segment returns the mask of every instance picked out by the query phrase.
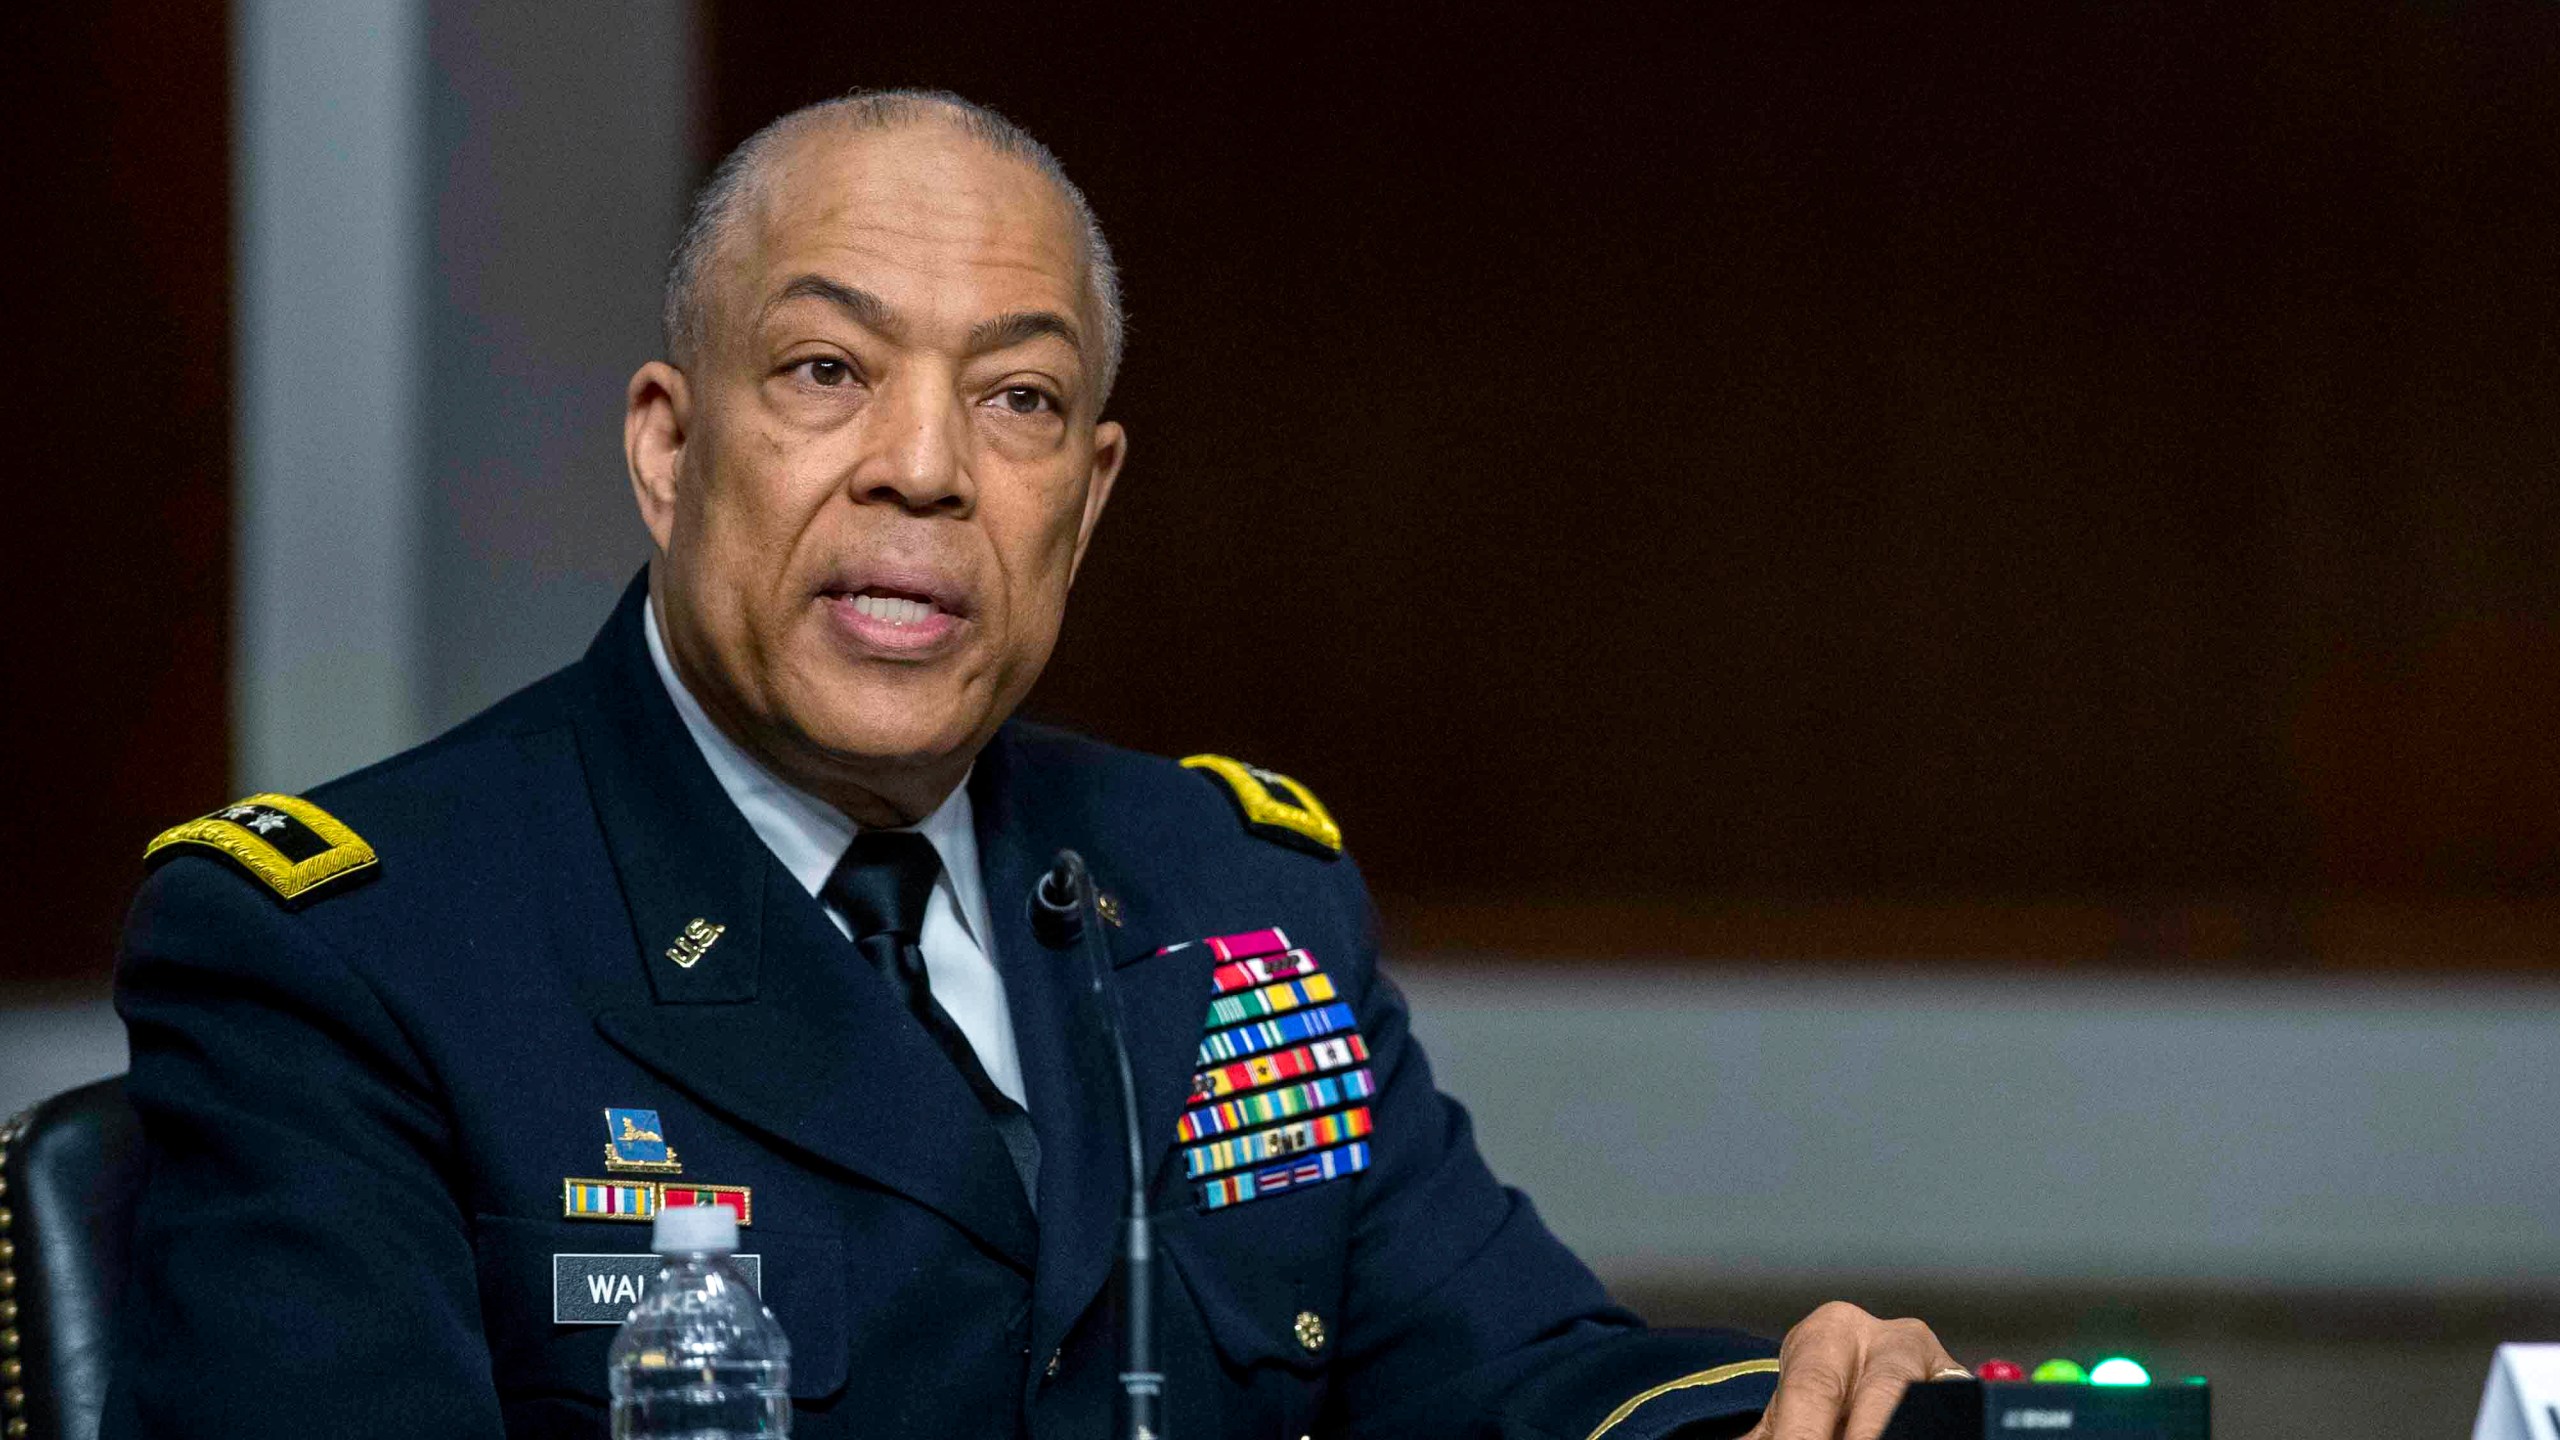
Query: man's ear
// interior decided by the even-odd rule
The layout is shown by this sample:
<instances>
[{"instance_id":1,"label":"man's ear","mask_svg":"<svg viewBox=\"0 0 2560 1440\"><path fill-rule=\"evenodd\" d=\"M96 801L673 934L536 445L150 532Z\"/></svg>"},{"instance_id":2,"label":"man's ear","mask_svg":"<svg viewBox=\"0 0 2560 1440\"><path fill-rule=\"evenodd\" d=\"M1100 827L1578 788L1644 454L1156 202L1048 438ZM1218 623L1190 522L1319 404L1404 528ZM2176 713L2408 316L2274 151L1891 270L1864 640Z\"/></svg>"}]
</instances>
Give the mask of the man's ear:
<instances>
[{"instance_id":1,"label":"man's ear","mask_svg":"<svg viewBox=\"0 0 2560 1440\"><path fill-rule=\"evenodd\" d=\"M1091 474L1076 543L1075 562L1070 578L1078 571L1118 475L1126 459L1128 442L1124 427L1117 422L1102 422L1096 426Z\"/></svg>"},{"instance_id":2,"label":"man's ear","mask_svg":"<svg viewBox=\"0 0 2560 1440\"><path fill-rule=\"evenodd\" d=\"M667 362L654 360L641 365L629 382L626 395L625 442L627 468L642 519L662 555L668 552L672 539L685 450L691 427L692 409L689 381L684 372Z\"/></svg>"}]
</instances>

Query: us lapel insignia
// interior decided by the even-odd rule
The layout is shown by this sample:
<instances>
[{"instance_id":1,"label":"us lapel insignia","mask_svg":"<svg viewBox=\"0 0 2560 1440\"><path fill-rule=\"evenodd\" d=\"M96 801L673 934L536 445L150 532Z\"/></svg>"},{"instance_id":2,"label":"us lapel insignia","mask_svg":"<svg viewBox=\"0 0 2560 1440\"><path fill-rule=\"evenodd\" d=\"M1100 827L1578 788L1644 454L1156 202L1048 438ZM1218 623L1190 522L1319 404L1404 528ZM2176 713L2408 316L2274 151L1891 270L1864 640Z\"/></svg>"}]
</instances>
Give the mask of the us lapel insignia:
<instances>
[{"instance_id":1,"label":"us lapel insignia","mask_svg":"<svg viewBox=\"0 0 2560 1440\"><path fill-rule=\"evenodd\" d=\"M665 1139L658 1114L655 1110L607 1107L604 1112L608 1140L605 1150L605 1166L609 1171L672 1174L681 1172L680 1159Z\"/></svg>"},{"instance_id":2,"label":"us lapel insignia","mask_svg":"<svg viewBox=\"0 0 2560 1440\"><path fill-rule=\"evenodd\" d=\"M659 1205L667 1207L704 1206L719 1205L732 1210L741 1226L752 1224L752 1200L750 1187L739 1185L698 1184L668 1182L659 1185Z\"/></svg>"},{"instance_id":3,"label":"us lapel insignia","mask_svg":"<svg viewBox=\"0 0 2560 1440\"><path fill-rule=\"evenodd\" d=\"M664 953L667 959L681 969L691 969L725 933L725 924L713 924L699 916L688 922L680 934Z\"/></svg>"},{"instance_id":4,"label":"us lapel insignia","mask_svg":"<svg viewBox=\"0 0 2560 1440\"><path fill-rule=\"evenodd\" d=\"M1372 1111L1364 1102L1375 1093L1369 1050L1347 1002L1313 956L1275 927L1202 941L1217 959L1189 1105L1177 1129L1201 1209L1211 1210L1359 1173L1371 1165Z\"/></svg>"},{"instance_id":5,"label":"us lapel insignia","mask_svg":"<svg viewBox=\"0 0 2560 1440\"><path fill-rule=\"evenodd\" d=\"M653 1183L570 1177L563 1180L563 1218L632 1221L648 1221L653 1219L659 1204L658 1188Z\"/></svg>"}]
</instances>

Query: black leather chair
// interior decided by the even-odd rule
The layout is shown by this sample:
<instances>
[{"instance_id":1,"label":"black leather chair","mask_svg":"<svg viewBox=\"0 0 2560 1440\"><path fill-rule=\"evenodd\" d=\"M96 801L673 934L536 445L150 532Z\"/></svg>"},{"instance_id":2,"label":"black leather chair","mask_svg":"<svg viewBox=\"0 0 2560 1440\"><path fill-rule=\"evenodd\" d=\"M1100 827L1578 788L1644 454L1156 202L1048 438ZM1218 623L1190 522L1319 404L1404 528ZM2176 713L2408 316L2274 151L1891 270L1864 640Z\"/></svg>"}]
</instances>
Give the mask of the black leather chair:
<instances>
[{"instance_id":1,"label":"black leather chair","mask_svg":"<svg viewBox=\"0 0 2560 1440\"><path fill-rule=\"evenodd\" d=\"M0 1371L6 1440L95 1440L108 1379L112 1308L129 1268L132 1214L143 1176L139 1123L124 1096L121 1078L111 1078L56 1095L10 1121L0 1132Z\"/></svg>"}]
</instances>

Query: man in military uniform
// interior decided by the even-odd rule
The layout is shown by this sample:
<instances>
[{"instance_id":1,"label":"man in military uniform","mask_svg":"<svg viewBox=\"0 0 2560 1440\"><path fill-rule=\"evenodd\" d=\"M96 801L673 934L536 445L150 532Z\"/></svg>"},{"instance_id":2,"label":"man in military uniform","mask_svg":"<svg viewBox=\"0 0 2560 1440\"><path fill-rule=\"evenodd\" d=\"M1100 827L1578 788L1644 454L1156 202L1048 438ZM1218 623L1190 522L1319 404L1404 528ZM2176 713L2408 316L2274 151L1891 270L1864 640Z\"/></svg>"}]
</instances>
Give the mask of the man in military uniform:
<instances>
[{"instance_id":1,"label":"man in military uniform","mask_svg":"<svg viewBox=\"0 0 2560 1440\"><path fill-rule=\"evenodd\" d=\"M1118 294L1098 226L1045 149L995 116L944 96L863 94L788 116L740 149L707 184L669 277L668 357L634 374L625 425L630 477L656 553L583 659L436 741L301 797L257 795L161 836L127 934L119 991L152 1158L107 1422L109 1436L536 1436L601 1434L607 1345L662 1205L730 1205L793 1350L791 1389L803 1436L1099 1435L1114 1400L1114 1223L1126 1194L1113 1069L1076 996L1085 971L1036 932L1030 894L1062 846L1087 857L1134 1076L1162 1259L1161 1347L1171 1435L1654 1436L1674 1432L1874 1437L1901 1386L1953 1366L1926 1327L1826 1305L1777 1346L1739 1333L1647 1331L1485 1169L1461 1108L1437 1093L1397 991L1378 971L1372 909L1331 817L1304 786L1219 756L1160 761L1010 720L1053 648L1070 583L1124 460L1127 437L1100 414L1119 353Z\"/></svg>"}]
</instances>

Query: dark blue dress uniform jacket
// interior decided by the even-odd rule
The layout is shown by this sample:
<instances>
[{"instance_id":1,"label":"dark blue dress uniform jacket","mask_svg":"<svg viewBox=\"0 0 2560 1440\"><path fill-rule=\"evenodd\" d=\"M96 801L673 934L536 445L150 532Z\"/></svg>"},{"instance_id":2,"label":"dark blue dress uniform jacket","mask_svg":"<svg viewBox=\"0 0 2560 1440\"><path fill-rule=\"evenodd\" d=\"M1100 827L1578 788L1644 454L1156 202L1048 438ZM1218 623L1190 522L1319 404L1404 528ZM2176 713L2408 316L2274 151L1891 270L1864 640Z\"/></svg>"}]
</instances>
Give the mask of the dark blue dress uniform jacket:
<instances>
[{"instance_id":1,"label":"dark blue dress uniform jacket","mask_svg":"<svg viewBox=\"0 0 2560 1440\"><path fill-rule=\"evenodd\" d=\"M564 1218L563 1178L603 1176L603 1107L654 1108L690 1182L749 1186L765 1298L791 1339L796 1434L812 1437L1106 1435L1115 1376L1114 1219L1126 1178L1109 1075L1070 1008L1080 963L1034 938L1026 898L1058 847L1080 848L1124 922L1106 931L1142 1102L1163 1268L1162 1341L1171 1436L1650 1437L1712 1419L1737 1430L1771 1393L1770 1344L1738 1333L1646 1331L1484 1166L1462 1108L1436 1091L1397 990L1377 969L1374 918L1356 867L1250 835L1217 779L1021 722L1003 728L971 779L988 900L1042 1156L1035 1210L995 1129L952 1065L746 824L698 755L645 654L637 583L584 659L429 744L329 785L310 796L378 852L373 878L295 906L209 855L157 867L132 908L118 982L152 1162L120 1332L108 1436L601 1436L610 1326L553 1324L553 1255L646 1251L647 1225ZM1367 1171L1204 1211L1177 1142L1217 962L1197 940L1274 926L1312 954L1352 1004L1377 1083ZM666 954L693 919L726 928L690 968Z\"/></svg>"}]
</instances>

